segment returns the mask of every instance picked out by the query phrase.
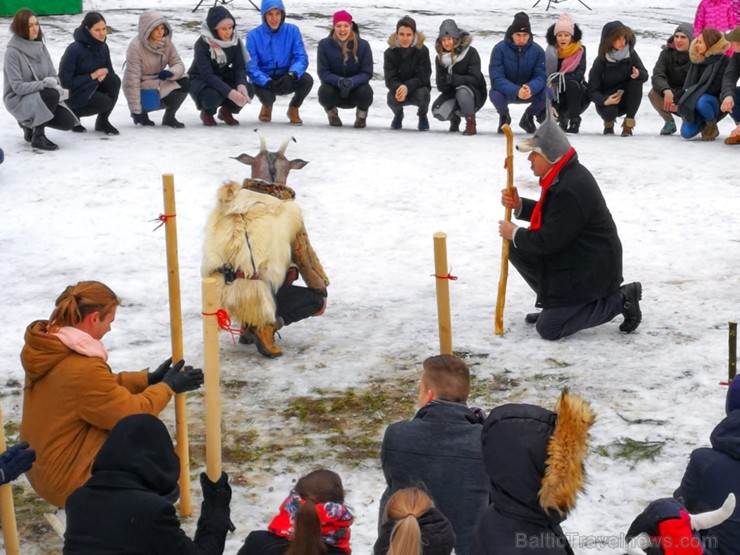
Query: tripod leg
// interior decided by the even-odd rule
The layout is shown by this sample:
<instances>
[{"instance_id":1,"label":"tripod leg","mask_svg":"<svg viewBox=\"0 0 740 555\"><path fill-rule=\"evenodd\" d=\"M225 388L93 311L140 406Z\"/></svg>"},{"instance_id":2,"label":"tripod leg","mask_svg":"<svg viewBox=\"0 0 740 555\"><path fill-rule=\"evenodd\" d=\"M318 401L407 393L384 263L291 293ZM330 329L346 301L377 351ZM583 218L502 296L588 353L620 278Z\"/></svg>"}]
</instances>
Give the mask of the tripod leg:
<instances>
[{"instance_id":1,"label":"tripod leg","mask_svg":"<svg viewBox=\"0 0 740 555\"><path fill-rule=\"evenodd\" d=\"M580 0L578 1L588 9L591 11L593 11L588 5L583 2L583 0Z\"/></svg>"},{"instance_id":2,"label":"tripod leg","mask_svg":"<svg viewBox=\"0 0 740 555\"><path fill-rule=\"evenodd\" d=\"M198 10L201 5L202 4L204 0L199 0L198 4L194 7L192 11L193 13Z\"/></svg>"},{"instance_id":3,"label":"tripod leg","mask_svg":"<svg viewBox=\"0 0 740 555\"><path fill-rule=\"evenodd\" d=\"M537 6L540 2L542 0L537 0L533 6L531 7L533 8Z\"/></svg>"}]
</instances>

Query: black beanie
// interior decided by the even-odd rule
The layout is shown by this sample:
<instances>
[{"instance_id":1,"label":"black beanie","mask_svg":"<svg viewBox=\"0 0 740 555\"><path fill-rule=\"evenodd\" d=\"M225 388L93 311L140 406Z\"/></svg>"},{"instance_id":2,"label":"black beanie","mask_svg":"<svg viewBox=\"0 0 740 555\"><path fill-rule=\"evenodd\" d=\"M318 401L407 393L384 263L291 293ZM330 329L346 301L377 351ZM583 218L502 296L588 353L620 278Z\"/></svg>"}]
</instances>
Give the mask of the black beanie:
<instances>
[{"instance_id":1,"label":"black beanie","mask_svg":"<svg viewBox=\"0 0 740 555\"><path fill-rule=\"evenodd\" d=\"M509 28L509 35L519 32L523 32L532 35L531 27L528 15L524 12L518 12L514 17L513 22Z\"/></svg>"}]
</instances>

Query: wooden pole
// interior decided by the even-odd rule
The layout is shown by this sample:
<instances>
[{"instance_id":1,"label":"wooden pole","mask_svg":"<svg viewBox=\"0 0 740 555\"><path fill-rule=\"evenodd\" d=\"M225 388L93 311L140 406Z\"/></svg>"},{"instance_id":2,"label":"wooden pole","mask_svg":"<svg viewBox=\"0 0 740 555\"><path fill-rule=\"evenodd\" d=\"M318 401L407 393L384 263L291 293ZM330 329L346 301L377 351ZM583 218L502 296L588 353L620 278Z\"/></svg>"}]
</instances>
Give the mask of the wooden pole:
<instances>
[{"instance_id":1,"label":"wooden pole","mask_svg":"<svg viewBox=\"0 0 740 555\"><path fill-rule=\"evenodd\" d=\"M449 283L447 277L449 270L447 261L446 240L446 234L442 232L438 232L433 235L434 243L435 269L439 335L440 347L440 354L453 354L452 341L452 332L450 306Z\"/></svg>"},{"instance_id":2,"label":"wooden pole","mask_svg":"<svg viewBox=\"0 0 740 555\"><path fill-rule=\"evenodd\" d=\"M10 483L0 486L0 524L2 525L5 553L8 555L20 555L20 550L16 519L12 494L12 487ZM0 454L6 450L6 445L2 410L0 407L0 429L2 432L0 435Z\"/></svg>"},{"instance_id":3,"label":"wooden pole","mask_svg":"<svg viewBox=\"0 0 740 555\"><path fill-rule=\"evenodd\" d=\"M732 382L736 375L737 347L737 322L731 321L729 324L729 357L728 372L729 382Z\"/></svg>"},{"instance_id":4,"label":"wooden pole","mask_svg":"<svg viewBox=\"0 0 740 555\"><path fill-rule=\"evenodd\" d=\"M206 429L206 472L209 479L214 483L220 478L222 470L221 429L221 400L219 366L219 351L218 336L219 330L216 313L219 308L219 298L216 279L212 278L203 278L202 283L203 311L203 324L205 391L205 401L206 411L205 415Z\"/></svg>"},{"instance_id":5,"label":"wooden pole","mask_svg":"<svg viewBox=\"0 0 740 555\"><path fill-rule=\"evenodd\" d=\"M503 335L504 331L503 318L508 277L508 262L510 241L506 239L502 239L502 247L500 277L498 288L498 292L495 316L495 335ZM507 171L507 191L513 191L513 133L509 125L505 124L502 129L506 137L507 147L507 155L505 163L505 167ZM505 208L505 221L511 222L511 208Z\"/></svg>"},{"instance_id":6,"label":"wooden pole","mask_svg":"<svg viewBox=\"0 0 740 555\"><path fill-rule=\"evenodd\" d=\"M164 207L168 274L172 360L176 362L184 358L180 290L175 198L174 179L173 174L163 174ZM192 513L190 483L190 474L187 411L185 394L178 394L175 398L176 428L176 450L180 460L180 475L179 479L180 493L179 511L182 516L190 516Z\"/></svg>"}]
</instances>

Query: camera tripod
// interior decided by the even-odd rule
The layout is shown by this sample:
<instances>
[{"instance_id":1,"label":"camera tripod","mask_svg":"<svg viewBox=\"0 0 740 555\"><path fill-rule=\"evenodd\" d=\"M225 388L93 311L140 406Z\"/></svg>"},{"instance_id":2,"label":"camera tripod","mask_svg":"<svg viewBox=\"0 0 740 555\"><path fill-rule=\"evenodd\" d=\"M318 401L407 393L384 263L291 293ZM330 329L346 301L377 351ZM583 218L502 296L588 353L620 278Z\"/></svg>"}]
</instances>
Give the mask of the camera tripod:
<instances>
[{"instance_id":1,"label":"camera tripod","mask_svg":"<svg viewBox=\"0 0 740 555\"><path fill-rule=\"evenodd\" d=\"M548 1L546 9L547 12L550 8L552 4L557 4L561 2L564 2L566 0L548 0ZM582 0L578 0L581 4L591 11L594 11ZM531 7L533 8L537 6L540 2L542 0L537 0L533 6Z\"/></svg>"}]
</instances>

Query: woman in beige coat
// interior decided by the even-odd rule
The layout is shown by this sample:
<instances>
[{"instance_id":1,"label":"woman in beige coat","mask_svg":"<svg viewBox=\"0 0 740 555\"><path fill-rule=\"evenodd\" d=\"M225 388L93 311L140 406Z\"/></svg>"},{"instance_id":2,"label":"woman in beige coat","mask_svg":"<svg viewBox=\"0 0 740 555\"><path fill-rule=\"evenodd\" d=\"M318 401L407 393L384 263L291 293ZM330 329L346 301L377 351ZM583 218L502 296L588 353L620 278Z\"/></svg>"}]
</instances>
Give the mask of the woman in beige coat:
<instances>
[{"instance_id":1,"label":"woman in beige coat","mask_svg":"<svg viewBox=\"0 0 740 555\"><path fill-rule=\"evenodd\" d=\"M185 68L172 41L172 29L164 16L153 10L147 10L139 16L138 34L131 42L127 50L123 87L133 121L136 125L153 126L154 122L149 119L148 112L164 108L165 112L161 124L174 128L181 128L185 126L175 118L175 114L186 97L190 87L189 79L185 74ZM146 99L142 106L142 93Z\"/></svg>"}]
</instances>

